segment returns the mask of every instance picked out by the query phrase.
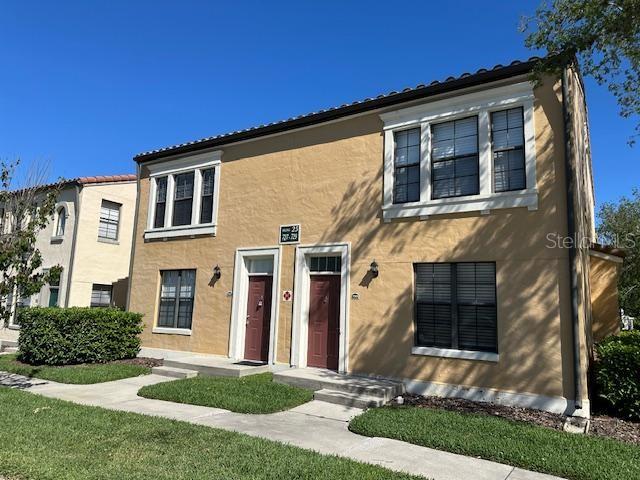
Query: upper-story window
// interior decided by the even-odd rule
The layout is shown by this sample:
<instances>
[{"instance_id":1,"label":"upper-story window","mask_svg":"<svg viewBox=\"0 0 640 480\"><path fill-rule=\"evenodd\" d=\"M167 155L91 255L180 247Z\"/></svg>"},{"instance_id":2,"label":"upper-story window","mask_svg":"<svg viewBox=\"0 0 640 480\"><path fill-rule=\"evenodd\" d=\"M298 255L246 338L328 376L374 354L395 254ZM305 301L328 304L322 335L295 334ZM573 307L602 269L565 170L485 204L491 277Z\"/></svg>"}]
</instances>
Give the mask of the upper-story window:
<instances>
[{"instance_id":1,"label":"upper-story window","mask_svg":"<svg viewBox=\"0 0 640 480\"><path fill-rule=\"evenodd\" d=\"M116 241L118 238L121 204L105 200L102 200L100 214L100 218L98 236L99 239Z\"/></svg>"},{"instance_id":2,"label":"upper-story window","mask_svg":"<svg viewBox=\"0 0 640 480\"><path fill-rule=\"evenodd\" d=\"M416 201L420 200L420 128L412 129L394 132L395 149L394 152L394 203L403 203Z\"/></svg>"},{"instance_id":3,"label":"upper-story window","mask_svg":"<svg viewBox=\"0 0 640 480\"><path fill-rule=\"evenodd\" d=\"M175 193L173 209L173 215L172 226L179 226L188 225L192 224L194 184L195 172L189 172L176 175L174 176L175 186Z\"/></svg>"},{"instance_id":4,"label":"upper-story window","mask_svg":"<svg viewBox=\"0 0 640 480\"><path fill-rule=\"evenodd\" d=\"M55 237L60 237L64 236L66 224L66 210L64 207L60 207L57 211L57 217L55 233Z\"/></svg>"},{"instance_id":5,"label":"upper-story window","mask_svg":"<svg viewBox=\"0 0 640 480\"><path fill-rule=\"evenodd\" d=\"M156 228L160 228L164 227L165 219L167 196L167 177L161 177L156 179L156 190L155 211L153 227Z\"/></svg>"},{"instance_id":6,"label":"upper-story window","mask_svg":"<svg viewBox=\"0 0 640 480\"><path fill-rule=\"evenodd\" d=\"M173 237L185 235L215 234L217 219L217 203L219 188L221 152L212 152L167 161L149 166L151 186L148 223L145 233L145 239Z\"/></svg>"},{"instance_id":7,"label":"upper-story window","mask_svg":"<svg viewBox=\"0 0 640 480\"><path fill-rule=\"evenodd\" d=\"M215 174L213 169L207 169L202 171L202 196L201 201L200 224L212 223L213 207Z\"/></svg>"},{"instance_id":8,"label":"upper-story window","mask_svg":"<svg viewBox=\"0 0 640 480\"><path fill-rule=\"evenodd\" d=\"M416 217L427 219L432 215L477 211L487 215L493 209L523 207L533 210L537 209L538 197L536 186L536 160L533 115L533 90L530 82L523 82L427 103L381 114L384 125L384 164L383 219Z\"/></svg>"},{"instance_id":9,"label":"upper-story window","mask_svg":"<svg viewBox=\"0 0 640 480\"><path fill-rule=\"evenodd\" d=\"M491 113L491 124L494 182L494 191L499 192L526 189L524 142L524 119L522 106L512 109L504 110Z\"/></svg>"},{"instance_id":10,"label":"upper-story window","mask_svg":"<svg viewBox=\"0 0 640 480\"><path fill-rule=\"evenodd\" d=\"M477 116L431 125L432 150L432 198L440 198L479 194L479 169Z\"/></svg>"}]
</instances>

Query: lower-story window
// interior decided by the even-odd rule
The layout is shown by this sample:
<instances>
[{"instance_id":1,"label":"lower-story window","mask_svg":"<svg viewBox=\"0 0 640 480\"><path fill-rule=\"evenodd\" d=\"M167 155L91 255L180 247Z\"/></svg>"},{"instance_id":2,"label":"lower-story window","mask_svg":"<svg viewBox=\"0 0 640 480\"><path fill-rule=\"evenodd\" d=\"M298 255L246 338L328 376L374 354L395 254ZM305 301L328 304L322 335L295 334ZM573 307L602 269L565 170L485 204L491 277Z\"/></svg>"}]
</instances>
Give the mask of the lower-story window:
<instances>
[{"instance_id":1,"label":"lower-story window","mask_svg":"<svg viewBox=\"0 0 640 480\"><path fill-rule=\"evenodd\" d=\"M111 307L112 291L112 285L93 284L92 289L91 302L90 307Z\"/></svg>"},{"instance_id":2,"label":"lower-story window","mask_svg":"<svg viewBox=\"0 0 640 480\"><path fill-rule=\"evenodd\" d=\"M415 279L416 347L436 347L497 353L497 327L495 263L487 262L478 263L422 263L414 264Z\"/></svg>"},{"instance_id":3,"label":"lower-story window","mask_svg":"<svg viewBox=\"0 0 640 480\"><path fill-rule=\"evenodd\" d=\"M158 320L157 327L191 329L193 309L195 286L195 270L168 270L161 272L161 286L159 312Z\"/></svg>"}]
</instances>

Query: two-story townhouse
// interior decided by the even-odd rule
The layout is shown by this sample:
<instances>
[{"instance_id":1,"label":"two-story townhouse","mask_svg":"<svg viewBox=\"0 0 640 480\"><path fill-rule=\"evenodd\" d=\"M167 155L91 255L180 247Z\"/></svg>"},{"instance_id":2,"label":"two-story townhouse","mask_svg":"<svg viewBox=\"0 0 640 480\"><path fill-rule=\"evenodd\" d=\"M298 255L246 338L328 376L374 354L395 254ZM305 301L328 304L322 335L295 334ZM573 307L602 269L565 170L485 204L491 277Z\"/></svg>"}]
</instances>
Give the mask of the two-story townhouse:
<instances>
[{"instance_id":1,"label":"two-story townhouse","mask_svg":"<svg viewBox=\"0 0 640 480\"><path fill-rule=\"evenodd\" d=\"M136 201L136 175L117 175L113 176L80 177L55 186L58 190L53 218L45 228L37 233L36 246L42 255L44 270L58 265L63 268L58 284L44 286L39 293L22 299L17 292L6 300L13 310L9 326L0 330L0 338L7 340L17 340L19 328L16 312L18 308L33 306L85 307L112 306L125 307L127 294ZM47 186L39 187L46 192Z\"/></svg>"},{"instance_id":2,"label":"two-story townhouse","mask_svg":"<svg viewBox=\"0 0 640 480\"><path fill-rule=\"evenodd\" d=\"M568 64L561 78L545 77L540 85L530 81L535 58L384 95L266 125L138 154L138 205L128 308L146 315L143 343L146 347L221 355L236 359L398 379L413 393L461 396L521 405L586 416L589 411L587 376L594 317L615 327L618 318L592 314L591 290L596 283L608 309L617 301L615 279L619 252L585 243L594 239L594 203L585 97L579 73Z\"/></svg>"}]
</instances>

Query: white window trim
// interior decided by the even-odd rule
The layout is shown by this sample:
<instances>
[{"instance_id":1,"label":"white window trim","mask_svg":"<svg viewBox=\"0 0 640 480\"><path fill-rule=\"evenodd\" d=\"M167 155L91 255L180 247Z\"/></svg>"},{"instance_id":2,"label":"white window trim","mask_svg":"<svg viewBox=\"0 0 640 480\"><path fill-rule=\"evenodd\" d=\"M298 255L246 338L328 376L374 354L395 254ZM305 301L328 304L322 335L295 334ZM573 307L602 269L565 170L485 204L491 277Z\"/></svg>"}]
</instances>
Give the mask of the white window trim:
<instances>
[{"instance_id":1,"label":"white window trim","mask_svg":"<svg viewBox=\"0 0 640 480\"><path fill-rule=\"evenodd\" d=\"M249 274L246 263L253 258L259 258L270 257L273 262L271 312L268 363L272 365L276 363L279 304L281 257L282 248L274 247L240 248L236 250L234 272L230 339L229 344L229 357L238 361L244 360L247 310L247 301L249 281Z\"/></svg>"},{"instance_id":2,"label":"white window trim","mask_svg":"<svg viewBox=\"0 0 640 480\"><path fill-rule=\"evenodd\" d=\"M193 330L189 329L179 328L161 327L155 327L151 330L153 334L166 334L181 335L190 336Z\"/></svg>"},{"instance_id":3,"label":"white window trim","mask_svg":"<svg viewBox=\"0 0 640 480\"><path fill-rule=\"evenodd\" d=\"M418 355L438 357L459 359L476 360L480 361L497 362L499 361L499 354L491 352L464 350L452 349L433 347L429 347L413 346L411 353L414 355Z\"/></svg>"},{"instance_id":4,"label":"white window trim","mask_svg":"<svg viewBox=\"0 0 640 480\"><path fill-rule=\"evenodd\" d=\"M206 235L215 235L217 228L221 162L222 150L179 158L150 165L150 186L147 227L144 233L144 239L159 239L185 236ZM175 174L194 172L194 187L191 225L171 226L175 189ZM202 178L202 170L214 168L213 211L212 222L203 224L198 223L200 217ZM156 179L167 176L167 192L164 227L160 228L154 228L154 224L156 201Z\"/></svg>"},{"instance_id":5,"label":"white window trim","mask_svg":"<svg viewBox=\"0 0 640 480\"><path fill-rule=\"evenodd\" d=\"M533 105L534 101L533 86L529 81L483 91L381 114L380 117L384 123L384 147L383 220L388 221L397 218L419 217L424 220L432 215L478 211L487 214L494 209L525 207L535 211L538 207L538 195L536 179L536 155ZM437 199L431 199L431 124L463 118L472 115L478 115L479 165L480 193L476 195ZM490 113L514 107L523 107L524 119L526 190L493 193L493 158L491 144ZM394 132L417 127L421 129L420 173L421 189L419 201L400 204L393 204L394 166Z\"/></svg>"},{"instance_id":6,"label":"white window trim","mask_svg":"<svg viewBox=\"0 0 640 480\"><path fill-rule=\"evenodd\" d=\"M69 218L68 207L65 202L58 202L55 206L55 210L53 225L53 229L51 239L52 242L61 242L66 234L68 226L67 221ZM60 217L60 212L62 209L64 211L65 221L65 225L64 230L62 235L58 235L58 225Z\"/></svg>"},{"instance_id":7,"label":"white window trim","mask_svg":"<svg viewBox=\"0 0 640 480\"><path fill-rule=\"evenodd\" d=\"M348 373L349 321L350 274L350 256L351 248L350 243L336 243L334 244L308 245L300 245L296 247L296 255L294 277L293 317L292 328L291 365L300 368L305 368L307 364L310 277L309 258L314 255L341 254L341 275L339 332L339 351L338 372L343 373Z\"/></svg>"}]
</instances>

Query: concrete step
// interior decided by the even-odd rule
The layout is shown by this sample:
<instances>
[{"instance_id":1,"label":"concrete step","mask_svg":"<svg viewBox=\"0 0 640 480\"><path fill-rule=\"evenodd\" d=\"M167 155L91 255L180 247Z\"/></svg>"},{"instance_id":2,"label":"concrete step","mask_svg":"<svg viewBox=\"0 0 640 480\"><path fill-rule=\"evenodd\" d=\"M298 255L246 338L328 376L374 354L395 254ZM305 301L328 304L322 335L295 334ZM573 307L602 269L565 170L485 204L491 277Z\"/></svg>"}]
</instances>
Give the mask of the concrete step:
<instances>
[{"instance_id":1,"label":"concrete step","mask_svg":"<svg viewBox=\"0 0 640 480\"><path fill-rule=\"evenodd\" d=\"M0 352L3 353L13 353L17 352L18 342L14 340L6 340L2 339L4 340L0 340Z\"/></svg>"},{"instance_id":2,"label":"concrete step","mask_svg":"<svg viewBox=\"0 0 640 480\"><path fill-rule=\"evenodd\" d=\"M261 365L226 362L222 362L218 359L200 358L202 359L176 359L172 360L168 359L164 359L163 364L168 367L191 370L207 376L222 376L239 378L245 376L271 371L268 364Z\"/></svg>"},{"instance_id":3,"label":"concrete step","mask_svg":"<svg viewBox=\"0 0 640 480\"><path fill-rule=\"evenodd\" d=\"M322 389L314 392L314 399L325 402L335 404L364 409L367 408L373 408L383 406L386 402L384 398L379 396L366 395L335 390L327 389Z\"/></svg>"},{"instance_id":4,"label":"concrete step","mask_svg":"<svg viewBox=\"0 0 640 480\"><path fill-rule=\"evenodd\" d=\"M367 397L381 398L385 403L404 392L404 385L400 382L383 379L378 379L341 374L325 370L313 369L291 369L274 373L274 381L298 387L310 389L316 391L321 390L325 390L337 391L349 394L356 394Z\"/></svg>"},{"instance_id":5,"label":"concrete step","mask_svg":"<svg viewBox=\"0 0 640 480\"><path fill-rule=\"evenodd\" d=\"M165 366L152 367L152 373L158 375L175 378L191 378L197 376L198 372L194 370Z\"/></svg>"}]
</instances>

